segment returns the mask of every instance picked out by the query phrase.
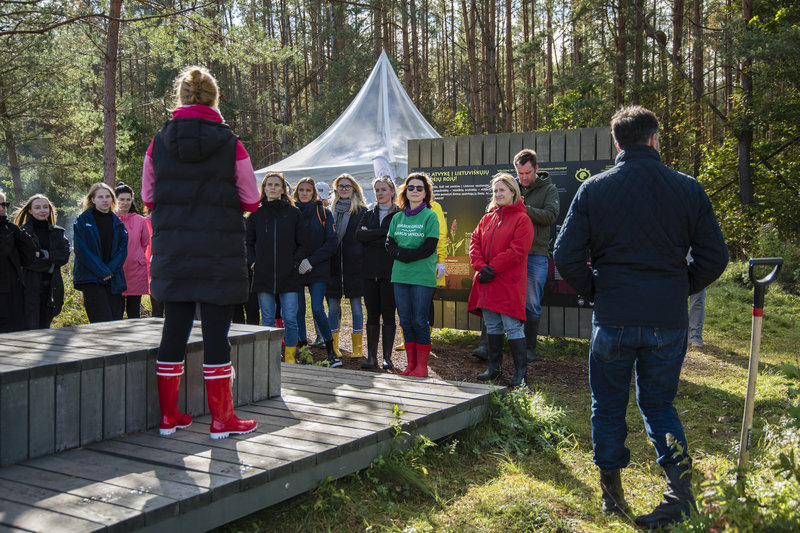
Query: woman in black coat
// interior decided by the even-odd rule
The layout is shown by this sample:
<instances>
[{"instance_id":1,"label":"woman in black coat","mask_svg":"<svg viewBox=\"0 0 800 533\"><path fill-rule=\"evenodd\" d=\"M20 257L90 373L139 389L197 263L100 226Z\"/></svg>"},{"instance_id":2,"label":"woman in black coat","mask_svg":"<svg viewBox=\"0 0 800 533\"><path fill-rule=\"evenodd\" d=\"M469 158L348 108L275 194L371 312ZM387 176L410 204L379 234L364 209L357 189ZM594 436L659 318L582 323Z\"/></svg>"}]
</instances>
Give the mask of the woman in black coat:
<instances>
[{"instance_id":1,"label":"woman in black coat","mask_svg":"<svg viewBox=\"0 0 800 533\"><path fill-rule=\"evenodd\" d=\"M367 360L362 364L362 368L373 368L377 366L377 352L379 333L383 334L383 369L393 369L391 357L396 330L394 293L391 278L393 260L386 251L385 244L391 219L399 210L396 200L396 186L388 176L374 179L372 184L376 197L376 205L363 216L361 226L355 234L364 247L364 259L361 272L363 280L364 301L367 309ZM384 322L381 328L381 316Z\"/></svg>"},{"instance_id":2,"label":"woman in black coat","mask_svg":"<svg viewBox=\"0 0 800 533\"><path fill-rule=\"evenodd\" d=\"M334 198L331 204L339 246L331 266L331 276L327 285L326 295L329 309L328 316L333 338L333 346L337 356L341 357L338 342L341 310L340 303L343 296L349 299L352 315L352 358L360 358L362 354L363 314L361 302L363 291L361 272L363 257L363 246L355 236L357 229L361 227L361 219L367 210L363 197L362 189L354 178L348 174L342 174L333 181Z\"/></svg>"},{"instance_id":3,"label":"woman in black coat","mask_svg":"<svg viewBox=\"0 0 800 533\"><path fill-rule=\"evenodd\" d=\"M31 238L16 225L9 221L7 214L7 210L10 205L7 200L4 192L0 189L0 333L5 332L17 331L25 329L23 278L22 267L30 265L33 260L35 252L35 246Z\"/></svg>"},{"instance_id":4,"label":"woman in black coat","mask_svg":"<svg viewBox=\"0 0 800 533\"><path fill-rule=\"evenodd\" d=\"M37 194L30 197L17 214L14 222L33 240L36 250L33 262L23 269L25 285L25 311L28 329L44 329L49 328L54 317L60 313L64 299L64 286L60 268L68 262L70 254L70 244L64 233L65 229L56 225L55 208L48 198L41 194Z\"/></svg>"},{"instance_id":5,"label":"woman in black coat","mask_svg":"<svg viewBox=\"0 0 800 533\"><path fill-rule=\"evenodd\" d=\"M253 281L251 291L257 294L262 317L262 325L274 328L276 321L276 299L280 299L280 303L284 325L285 363L295 363L295 355L298 339L297 321L298 293L302 287L298 267L306 256L306 237L303 216L299 209L294 206L284 176L279 173L268 173L262 181L260 192L261 205L257 211L246 218L246 240L248 263L253 271Z\"/></svg>"},{"instance_id":6,"label":"woman in black coat","mask_svg":"<svg viewBox=\"0 0 800 533\"><path fill-rule=\"evenodd\" d=\"M308 256L301 263L299 268L302 286L309 288L313 317L319 328L319 334L325 343L329 365L333 367L340 367L341 363L333 349L333 338L323 302L331 270L331 259L336 252L338 244L332 212L323 206L313 178L305 177L299 181L294 191L295 206L302 212L306 231ZM307 343L307 334L305 324L305 299L304 292L301 287L298 308L298 327L300 343Z\"/></svg>"}]
</instances>

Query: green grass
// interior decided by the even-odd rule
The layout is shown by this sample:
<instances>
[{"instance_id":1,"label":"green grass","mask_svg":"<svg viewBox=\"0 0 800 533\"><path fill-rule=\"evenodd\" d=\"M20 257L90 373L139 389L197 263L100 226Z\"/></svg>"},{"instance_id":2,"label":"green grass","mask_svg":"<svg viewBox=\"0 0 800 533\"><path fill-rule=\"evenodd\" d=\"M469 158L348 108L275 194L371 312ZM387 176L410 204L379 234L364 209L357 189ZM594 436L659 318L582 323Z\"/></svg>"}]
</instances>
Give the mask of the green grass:
<instances>
[{"instance_id":1,"label":"green grass","mask_svg":"<svg viewBox=\"0 0 800 533\"><path fill-rule=\"evenodd\" d=\"M592 463L591 432L589 422L590 394L587 386L537 381L530 390L496 403L492 420L434 443L419 440L407 451L376 460L370 468L338 480L327 481L314 490L220 528L224 532L286 531L288 523L295 531L446 532L497 532L520 531L563 532L636 531L630 521L606 518L601 511L596 469ZM708 289L704 348L688 352L676 405L684 422L695 467L694 487L701 513L676 531L799 531L800 459L800 409L796 392L800 379L789 381L780 370L785 363L800 366L800 297L776 285L770 286L766 298L754 419L753 445L744 493L734 483L750 347L752 290L744 281L747 269L741 264L732 264L721 280ZM633 398L627 416L632 463L622 472L627 498L636 513L648 512L659 501L665 485ZM546 337L540 340L540 357L566 365L586 365L589 341ZM465 358L479 337L474 333L442 329L434 332L435 341L465 349ZM61 321L85 319L79 298L69 295ZM776 468L784 458L798 473L780 473Z\"/></svg>"},{"instance_id":2,"label":"green grass","mask_svg":"<svg viewBox=\"0 0 800 533\"><path fill-rule=\"evenodd\" d=\"M493 420L416 450L412 458L399 454L395 459L381 458L365 471L323 484L317 489L223 527L224 532L282 531L288 522L298 531L395 531L399 532L524 531L636 531L630 521L606 518L600 510L596 468L592 464L591 430L589 423L590 392L587 387L537 381L530 389L494 406ZM800 297L771 285L766 296L750 465L744 494L734 484L750 347L752 290L742 281L746 268L734 263L722 279L708 290L704 348L688 353L676 406L686 427L695 468L694 487L702 513L674 530L681 531L800 531L797 512L800 476L781 475L774 468L782 454L800 456L800 438L787 413L793 404L791 385L779 368L785 363L800 365ZM648 512L658 502L665 486L633 397L627 416L632 463L622 473L628 499L636 513ZM539 346L541 357L571 365L584 365L589 348L586 340L542 338ZM477 334L444 329L434 332L435 341L469 349L477 342ZM409 471L424 490L409 482Z\"/></svg>"}]
</instances>

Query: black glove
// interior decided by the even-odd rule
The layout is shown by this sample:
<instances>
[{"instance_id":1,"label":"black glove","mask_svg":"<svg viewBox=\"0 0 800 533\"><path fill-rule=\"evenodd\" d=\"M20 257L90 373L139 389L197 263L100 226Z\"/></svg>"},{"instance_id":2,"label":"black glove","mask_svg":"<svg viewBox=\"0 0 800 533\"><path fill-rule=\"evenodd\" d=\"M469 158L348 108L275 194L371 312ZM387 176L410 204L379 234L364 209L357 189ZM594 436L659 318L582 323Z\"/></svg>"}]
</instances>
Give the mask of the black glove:
<instances>
[{"instance_id":1,"label":"black glove","mask_svg":"<svg viewBox=\"0 0 800 533\"><path fill-rule=\"evenodd\" d=\"M478 276L478 281L483 284L491 282L494 278L496 274L493 268L489 265L485 265L480 272Z\"/></svg>"}]
</instances>

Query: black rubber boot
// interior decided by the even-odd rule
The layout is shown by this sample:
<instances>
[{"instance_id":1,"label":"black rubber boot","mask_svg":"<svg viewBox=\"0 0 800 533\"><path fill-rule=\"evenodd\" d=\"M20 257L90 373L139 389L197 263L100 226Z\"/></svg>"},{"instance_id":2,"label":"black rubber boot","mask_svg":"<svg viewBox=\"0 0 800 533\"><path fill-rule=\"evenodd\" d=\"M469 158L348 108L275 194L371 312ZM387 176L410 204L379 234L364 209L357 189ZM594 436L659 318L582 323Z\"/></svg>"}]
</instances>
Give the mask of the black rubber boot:
<instances>
[{"instance_id":1,"label":"black rubber boot","mask_svg":"<svg viewBox=\"0 0 800 533\"><path fill-rule=\"evenodd\" d=\"M472 355L483 361L488 361L488 357L487 334L485 324L482 323L481 330L481 337L480 344L473 350Z\"/></svg>"},{"instance_id":2,"label":"black rubber boot","mask_svg":"<svg viewBox=\"0 0 800 533\"><path fill-rule=\"evenodd\" d=\"M526 380L527 369L526 346L526 338L520 338L518 339L509 339L509 346L515 367L515 373L513 377L509 382L508 385L512 387L516 387L522 385Z\"/></svg>"},{"instance_id":3,"label":"black rubber boot","mask_svg":"<svg viewBox=\"0 0 800 533\"><path fill-rule=\"evenodd\" d=\"M683 463L677 464L664 464L663 466L667 479L667 490L664 494L664 500L650 513L636 517L635 524L643 528L654 529L681 522L690 515L693 510L696 512L695 500L691 491L691 465Z\"/></svg>"},{"instance_id":4,"label":"black rubber boot","mask_svg":"<svg viewBox=\"0 0 800 533\"><path fill-rule=\"evenodd\" d=\"M605 514L612 514L622 516L628 515L631 509L624 498L624 493L621 482L620 469L606 471L600 470L600 484L602 492L602 509Z\"/></svg>"},{"instance_id":5,"label":"black rubber boot","mask_svg":"<svg viewBox=\"0 0 800 533\"><path fill-rule=\"evenodd\" d=\"M331 368L341 367L342 365L340 359L336 356L333 345L333 340L328 340L323 342L325 342L325 346L327 353L327 359Z\"/></svg>"},{"instance_id":6,"label":"black rubber boot","mask_svg":"<svg viewBox=\"0 0 800 533\"><path fill-rule=\"evenodd\" d=\"M364 369L377 368L377 352L380 330L380 325L366 325L367 341L367 359L360 367Z\"/></svg>"},{"instance_id":7,"label":"black rubber boot","mask_svg":"<svg viewBox=\"0 0 800 533\"><path fill-rule=\"evenodd\" d=\"M537 338L540 318L526 318L524 330L526 341L527 363L534 363L537 359L536 351L537 343Z\"/></svg>"},{"instance_id":8,"label":"black rubber boot","mask_svg":"<svg viewBox=\"0 0 800 533\"><path fill-rule=\"evenodd\" d=\"M394 368L391 358L394 346L394 342L396 331L396 325L392 324L382 324L382 340L383 362L382 366L386 371Z\"/></svg>"},{"instance_id":9,"label":"black rubber boot","mask_svg":"<svg viewBox=\"0 0 800 533\"><path fill-rule=\"evenodd\" d=\"M481 381L488 381L493 380L500 376L501 372L502 358L504 335L487 335L488 359L489 365L487 369L484 373L478 375L477 379Z\"/></svg>"}]
</instances>

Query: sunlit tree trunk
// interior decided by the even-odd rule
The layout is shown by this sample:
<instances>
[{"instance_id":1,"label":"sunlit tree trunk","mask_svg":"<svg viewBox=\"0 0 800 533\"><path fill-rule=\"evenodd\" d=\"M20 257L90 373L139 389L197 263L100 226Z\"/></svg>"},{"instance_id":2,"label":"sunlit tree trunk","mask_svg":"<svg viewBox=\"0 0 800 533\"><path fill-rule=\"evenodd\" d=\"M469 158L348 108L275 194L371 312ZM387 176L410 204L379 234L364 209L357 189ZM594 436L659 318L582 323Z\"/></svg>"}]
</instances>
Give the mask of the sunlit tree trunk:
<instances>
[{"instance_id":1,"label":"sunlit tree trunk","mask_svg":"<svg viewBox=\"0 0 800 533\"><path fill-rule=\"evenodd\" d=\"M122 6L122 0L111 0L106 39L104 88L104 104L103 108L104 124L104 153L103 176L104 182L113 188L116 184L117 161L116 148L117 118L116 101L116 78L121 10Z\"/></svg>"}]
</instances>

